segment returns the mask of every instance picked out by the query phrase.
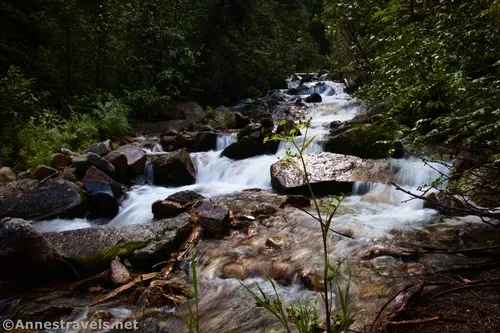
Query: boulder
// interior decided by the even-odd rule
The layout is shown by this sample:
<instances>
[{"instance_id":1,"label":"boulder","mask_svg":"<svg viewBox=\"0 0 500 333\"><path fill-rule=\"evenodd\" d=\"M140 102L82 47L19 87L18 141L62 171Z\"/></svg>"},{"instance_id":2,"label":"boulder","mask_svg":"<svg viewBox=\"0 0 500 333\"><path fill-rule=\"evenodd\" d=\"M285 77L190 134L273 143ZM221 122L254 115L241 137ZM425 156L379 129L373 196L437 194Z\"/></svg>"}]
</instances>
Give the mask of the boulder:
<instances>
[{"instance_id":1,"label":"boulder","mask_svg":"<svg viewBox=\"0 0 500 333\"><path fill-rule=\"evenodd\" d=\"M348 193L352 191L352 187L355 182L364 182L389 183L393 178L393 172L388 160L384 159L376 160L368 160L353 156L343 155L323 152L314 154L305 155L304 159L309 176L309 180L315 194L337 194ZM280 193L289 194L310 194L305 179L302 165L296 157L286 161L283 160L273 164L271 167L271 181L273 189Z\"/></svg>"},{"instance_id":2,"label":"boulder","mask_svg":"<svg viewBox=\"0 0 500 333\"><path fill-rule=\"evenodd\" d=\"M320 103L322 102L322 98L320 94L316 93L314 93L304 99L305 102L310 103Z\"/></svg>"},{"instance_id":3,"label":"boulder","mask_svg":"<svg viewBox=\"0 0 500 333\"><path fill-rule=\"evenodd\" d=\"M100 156L104 156L111 152L112 150L111 142L110 140L106 140L106 141L101 142L90 145L84 152L85 153L92 153L96 154Z\"/></svg>"},{"instance_id":4,"label":"boulder","mask_svg":"<svg viewBox=\"0 0 500 333\"><path fill-rule=\"evenodd\" d=\"M1 168L0 169L0 183L5 183L10 182L16 180L16 175L11 168L7 167L3 167Z\"/></svg>"},{"instance_id":5,"label":"boulder","mask_svg":"<svg viewBox=\"0 0 500 333\"><path fill-rule=\"evenodd\" d=\"M103 180L89 179L84 179L83 183L88 199L88 209L92 218L113 218L119 213L119 203L109 183Z\"/></svg>"},{"instance_id":6,"label":"boulder","mask_svg":"<svg viewBox=\"0 0 500 333\"><path fill-rule=\"evenodd\" d=\"M90 164L88 160L86 155L76 155L71 157L72 161L71 163L72 165L75 169L78 176L80 177L84 175L90 166Z\"/></svg>"},{"instance_id":7,"label":"boulder","mask_svg":"<svg viewBox=\"0 0 500 333\"><path fill-rule=\"evenodd\" d=\"M188 210L188 208L185 208L179 203L168 200L157 200L152 205L152 212L155 219L162 219L175 217L184 212Z\"/></svg>"},{"instance_id":8,"label":"boulder","mask_svg":"<svg viewBox=\"0 0 500 333\"><path fill-rule=\"evenodd\" d=\"M194 145L192 151L197 152L215 150L217 145L217 134L213 132L198 132L195 136L194 141Z\"/></svg>"},{"instance_id":9,"label":"boulder","mask_svg":"<svg viewBox=\"0 0 500 333\"><path fill-rule=\"evenodd\" d=\"M45 165L40 165L35 168L31 170L31 178L33 179L42 180L46 178L54 175L58 173L59 172L55 169L51 167L49 167Z\"/></svg>"},{"instance_id":10,"label":"boulder","mask_svg":"<svg viewBox=\"0 0 500 333\"><path fill-rule=\"evenodd\" d=\"M333 130L324 144L324 150L328 152L351 155L366 158L384 158L388 157L401 158L404 154L403 147L400 141L395 139L393 134L384 130L373 124L348 124Z\"/></svg>"},{"instance_id":11,"label":"boulder","mask_svg":"<svg viewBox=\"0 0 500 333\"><path fill-rule=\"evenodd\" d=\"M68 181L60 179L49 179L41 183L36 180L27 179L12 182L0 187L0 218L7 217L14 217L35 220L47 219L57 217L76 217L83 215L83 202L82 195L79 188L72 183Z\"/></svg>"},{"instance_id":12,"label":"boulder","mask_svg":"<svg viewBox=\"0 0 500 333\"><path fill-rule=\"evenodd\" d=\"M177 250L191 231L192 227L188 220L187 214L183 214L175 218L155 221L147 224L125 225L109 225L59 232L54 232L43 234L59 252L71 262L79 272L86 274L101 272L109 268L110 262L119 256L121 260L130 262L134 269L141 269L150 270L151 266L168 258L171 252Z\"/></svg>"},{"instance_id":13,"label":"boulder","mask_svg":"<svg viewBox=\"0 0 500 333\"><path fill-rule=\"evenodd\" d=\"M154 175L154 180L155 184L177 186L194 184L196 177L194 166L188 152L185 149L159 156L152 160L152 164Z\"/></svg>"},{"instance_id":14,"label":"boulder","mask_svg":"<svg viewBox=\"0 0 500 333\"><path fill-rule=\"evenodd\" d=\"M86 154L87 158L87 162L88 161L90 165L94 166L108 175L112 177L116 176L115 175L115 167L108 161L104 159L100 156L94 153L91 152Z\"/></svg>"},{"instance_id":15,"label":"boulder","mask_svg":"<svg viewBox=\"0 0 500 333\"><path fill-rule=\"evenodd\" d=\"M143 175L144 173L146 161L147 157L142 149L136 146L132 145L125 145L118 148L118 151L125 155L127 159L127 163L130 171L136 175Z\"/></svg>"},{"instance_id":16,"label":"boulder","mask_svg":"<svg viewBox=\"0 0 500 333\"><path fill-rule=\"evenodd\" d=\"M205 197L193 191L187 190L186 190L184 191L177 192L167 197L167 200L169 200L180 204L184 206L188 205L192 205L191 206L199 200L203 200L204 198Z\"/></svg>"},{"instance_id":17,"label":"boulder","mask_svg":"<svg viewBox=\"0 0 500 333\"><path fill-rule=\"evenodd\" d=\"M72 158L69 156L65 154L59 153L55 153L57 154L53 154L52 159L51 166L56 169L59 170L63 169L66 167L70 166L72 162Z\"/></svg>"},{"instance_id":18,"label":"boulder","mask_svg":"<svg viewBox=\"0 0 500 333\"><path fill-rule=\"evenodd\" d=\"M262 215L272 215L276 213L277 212L277 208L274 206L270 204L266 203L262 203L257 205L252 209L251 214L255 216Z\"/></svg>"},{"instance_id":19,"label":"boulder","mask_svg":"<svg viewBox=\"0 0 500 333\"><path fill-rule=\"evenodd\" d=\"M104 157L105 160L109 162L114 166L115 170L115 176L117 180L124 182L127 180L128 169L128 165L127 158L122 152L116 150L111 152Z\"/></svg>"},{"instance_id":20,"label":"boulder","mask_svg":"<svg viewBox=\"0 0 500 333\"><path fill-rule=\"evenodd\" d=\"M249 137L245 137L232 144L227 147L222 151L221 155L227 157L231 159L239 160L255 156L267 154L276 154L279 146L279 142L270 140L265 143L263 141L264 139L260 137L259 138Z\"/></svg>"},{"instance_id":21,"label":"boulder","mask_svg":"<svg viewBox=\"0 0 500 333\"><path fill-rule=\"evenodd\" d=\"M31 177L30 172L26 171L22 171L17 174L17 180L30 179ZM1 185L1 181L0 183Z\"/></svg>"},{"instance_id":22,"label":"boulder","mask_svg":"<svg viewBox=\"0 0 500 333\"><path fill-rule=\"evenodd\" d=\"M96 168L92 166L87 171L83 179L84 182L88 180L96 180L105 182L109 184L111 188L113 193L118 199L122 197L127 191L127 187L124 185L115 181L104 173Z\"/></svg>"},{"instance_id":23,"label":"boulder","mask_svg":"<svg viewBox=\"0 0 500 333\"><path fill-rule=\"evenodd\" d=\"M208 120L208 125L216 129L231 129L236 128L236 116L231 110L224 106L220 106L213 111L213 115L209 121Z\"/></svg>"},{"instance_id":24,"label":"boulder","mask_svg":"<svg viewBox=\"0 0 500 333\"><path fill-rule=\"evenodd\" d=\"M209 231L212 235L216 237L220 237L224 236L228 233L230 228L229 217L229 211L227 207L222 205L214 205L210 200L206 200L201 202L193 208L193 212L197 219L199 223Z\"/></svg>"},{"instance_id":25,"label":"boulder","mask_svg":"<svg viewBox=\"0 0 500 333\"><path fill-rule=\"evenodd\" d=\"M180 102L175 104L174 108L177 110L181 111L184 115L185 119L196 123L200 121L204 118L205 114L203 107L198 103L196 102Z\"/></svg>"},{"instance_id":26,"label":"boulder","mask_svg":"<svg viewBox=\"0 0 500 333\"><path fill-rule=\"evenodd\" d=\"M37 284L43 281L54 280L61 277L67 277L64 263L55 247L41 234L25 220L14 218L5 218L0 221L0 268L0 280L8 280L23 284Z\"/></svg>"},{"instance_id":27,"label":"boulder","mask_svg":"<svg viewBox=\"0 0 500 333\"><path fill-rule=\"evenodd\" d=\"M195 138L189 134L179 134L172 136L162 136L160 143L164 151L169 152L177 150L184 148L191 151L195 144Z\"/></svg>"},{"instance_id":28,"label":"boulder","mask_svg":"<svg viewBox=\"0 0 500 333\"><path fill-rule=\"evenodd\" d=\"M242 115L240 112L234 112L235 120L235 128L236 128L240 129L245 127L246 126L251 123L250 117Z\"/></svg>"},{"instance_id":29,"label":"boulder","mask_svg":"<svg viewBox=\"0 0 500 333\"><path fill-rule=\"evenodd\" d=\"M295 129L295 123L292 119L288 119L283 122L282 123L281 121L276 130L276 134L289 135L291 130L294 129ZM300 136L301 134L300 130L298 129L296 129L295 133L292 135L296 136Z\"/></svg>"}]
</instances>

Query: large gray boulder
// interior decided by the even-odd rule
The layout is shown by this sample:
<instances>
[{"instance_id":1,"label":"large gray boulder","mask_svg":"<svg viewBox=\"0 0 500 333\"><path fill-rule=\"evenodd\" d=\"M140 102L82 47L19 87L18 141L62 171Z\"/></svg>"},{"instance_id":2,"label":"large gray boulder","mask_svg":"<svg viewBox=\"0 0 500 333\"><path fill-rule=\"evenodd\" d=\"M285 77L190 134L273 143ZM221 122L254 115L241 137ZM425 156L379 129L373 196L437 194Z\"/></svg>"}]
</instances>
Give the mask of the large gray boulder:
<instances>
[{"instance_id":1,"label":"large gray boulder","mask_svg":"<svg viewBox=\"0 0 500 333\"><path fill-rule=\"evenodd\" d=\"M94 153L101 156L107 155L110 151L111 153L112 148L110 140L106 140L106 141L101 142L90 145L84 152L87 153Z\"/></svg>"},{"instance_id":2,"label":"large gray boulder","mask_svg":"<svg viewBox=\"0 0 500 333\"><path fill-rule=\"evenodd\" d=\"M0 221L0 268L0 280L8 280L23 284L36 284L43 281L52 280L66 276L67 268L55 247L41 234L27 222L21 219L17 219L5 218Z\"/></svg>"},{"instance_id":3,"label":"large gray boulder","mask_svg":"<svg viewBox=\"0 0 500 333\"><path fill-rule=\"evenodd\" d=\"M202 120L205 114L203 107L198 103L196 102L180 102L176 104L175 104L174 108L184 114L184 118L187 120L194 122L198 122Z\"/></svg>"},{"instance_id":4,"label":"large gray boulder","mask_svg":"<svg viewBox=\"0 0 500 333\"><path fill-rule=\"evenodd\" d=\"M0 187L0 218L9 217L14 217L32 220L36 220L47 219L57 217L75 217L83 215L83 203L82 194L79 188L71 182L61 179L49 179L43 182L36 180L27 179L10 182L5 185Z\"/></svg>"},{"instance_id":5,"label":"large gray boulder","mask_svg":"<svg viewBox=\"0 0 500 333\"><path fill-rule=\"evenodd\" d=\"M128 260L132 265L134 269L143 269L150 270L152 265L168 259L171 252L177 250L191 230L193 226L189 223L187 214L183 214L175 218L155 221L147 224L125 225L108 225L84 229L47 233L43 235L55 246L63 257L68 258L80 272L87 274L101 271L107 269L111 261L118 256L123 260Z\"/></svg>"},{"instance_id":6,"label":"large gray boulder","mask_svg":"<svg viewBox=\"0 0 500 333\"><path fill-rule=\"evenodd\" d=\"M224 106L220 106L214 110L213 109L213 114L211 118L208 122L208 125L214 128L219 129L232 129L237 127L236 116L231 110Z\"/></svg>"},{"instance_id":7,"label":"large gray boulder","mask_svg":"<svg viewBox=\"0 0 500 333\"><path fill-rule=\"evenodd\" d=\"M323 153L305 155L304 158L311 185L316 194L335 194L348 193L352 191L352 185L356 182L365 182L388 183L393 179L393 172L387 159L371 160L363 159L353 156L322 152ZM280 161L271 165L271 181L273 188L280 193L289 194L303 194L308 195L309 191L305 179L301 162L297 159L291 159L288 161Z\"/></svg>"},{"instance_id":8,"label":"large gray boulder","mask_svg":"<svg viewBox=\"0 0 500 333\"><path fill-rule=\"evenodd\" d=\"M174 186L189 185L195 183L196 177L194 166L188 152L184 149L173 152L157 157L152 160L152 165L154 173L154 183L160 185L167 185Z\"/></svg>"}]
</instances>

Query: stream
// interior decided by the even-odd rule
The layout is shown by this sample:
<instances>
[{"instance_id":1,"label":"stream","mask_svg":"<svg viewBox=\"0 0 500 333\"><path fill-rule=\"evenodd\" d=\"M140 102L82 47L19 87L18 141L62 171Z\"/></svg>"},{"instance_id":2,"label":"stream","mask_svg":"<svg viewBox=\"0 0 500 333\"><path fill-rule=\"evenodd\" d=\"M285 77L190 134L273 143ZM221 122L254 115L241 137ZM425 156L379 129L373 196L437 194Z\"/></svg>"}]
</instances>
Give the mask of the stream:
<instances>
[{"instance_id":1,"label":"stream","mask_svg":"<svg viewBox=\"0 0 500 333\"><path fill-rule=\"evenodd\" d=\"M236 233L223 239L204 239L196 247L196 258L200 288L200 320L203 332L226 332L236 328L240 332L264 332L269 328L280 329L279 323L262 309L256 307L250 295L241 288L241 283L255 290L256 282L269 294L273 294L273 290L265 275L270 275L278 281L277 290L283 302L287 304L316 302L321 317L321 299L318 293L304 287L298 280L298 272L314 275L321 272L322 262L319 225L303 212L291 207L287 207L278 214L257 220L251 224L246 233ZM359 327L370 322L378 307L411 276L423 274L434 268L449 265L451 261L428 259L412 262L385 256L368 260L362 260L363 254L374 245L392 244L401 240L412 240L415 236L440 239L438 230L448 230L450 225L480 223L469 218L440 220L436 211L423 208L423 202L410 197L389 185L366 183L355 183L350 196L345 199L332 223L335 229L350 233L355 239L343 239L332 235L329 240L331 262L344 259L348 262L342 266L345 280L349 269L351 278L352 307ZM190 153L196 172L196 183L188 186L169 188L150 185L135 186L128 192L117 216L110 221L93 221L84 219L68 220L60 219L38 222L34 226L43 232L51 232L85 228L106 223L117 225L149 223L153 220L151 204L181 190L191 190L224 204L232 210L248 211L260 203L278 203L282 199L273 192L271 187L270 166L284 156L288 147L281 143L276 155L266 155L235 161L220 156L221 151L236 140L235 134L219 134L215 151ZM306 153L322 152L322 139L329 131L329 123L336 120L345 121L353 118L361 111L360 104L346 93L344 84L327 81L312 85L302 94L321 93L323 103L308 104L306 114L312 119L307 137L315 136L314 142L307 149ZM391 159L391 167L397 171L395 183L415 192L426 182L438 177L440 172L447 172L442 164L427 165L417 158ZM148 306L140 303L134 307L115 302L91 307L78 306L68 318L86 319L94 310L102 308L109 310L116 318L123 318ZM184 332L185 326L176 313L186 313L187 306L178 309L166 307L151 310L155 319L164 332ZM283 239L284 245L278 249L264 246L269 236ZM59 292L48 296L60 301L68 295ZM146 172L147 184L152 184L152 172L148 167ZM157 145L150 153L162 154L161 146ZM289 82L290 88L296 87L296 82ZM246 189L261 189L262 191L242 191ZM261 271L260 267L266 267L264 275ZM305 137L296 137L299 143ZM85 298L78 301L85 304Z\"/></svg>"}]
</instances>

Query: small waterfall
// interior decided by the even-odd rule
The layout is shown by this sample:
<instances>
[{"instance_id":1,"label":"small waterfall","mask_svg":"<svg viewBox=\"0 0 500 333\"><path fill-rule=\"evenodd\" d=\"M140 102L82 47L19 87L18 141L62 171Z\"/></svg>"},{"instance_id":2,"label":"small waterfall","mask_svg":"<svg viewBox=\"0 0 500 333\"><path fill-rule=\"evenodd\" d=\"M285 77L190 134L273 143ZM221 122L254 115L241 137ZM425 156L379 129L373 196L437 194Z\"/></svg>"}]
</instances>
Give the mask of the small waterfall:
<instances>
[{"instance_id":1,"label":"small waterfall","mask_svg":"<svg viewBox=\"0 0 500 333\"><path fill-rule=\"evenodd\" d=\"M447 167L441 163L426 163L417 158L411 158L407 159L390 159L391 168L396 171L394 182L416 194L422 194L420 187L438 178L442 175L446 175L448 171ZM377 183L366 183L360 182L353 185L353 195L362 195L361 200L375 202L381 202L410 208L416 210L423 209L423 200L414 199L409 195L397 190L394 186Z\"/></svg>"},{"instance_id":2,"label":"small waterfall","mask_svg":"<svg viewBox=\"0 0 500 333\"><path fill-rule=\"evenodd\" d=\"M219 135L217 136L216 145L216 151L221 151L233 143L236 142L236 138L237 139L235 134L222 134L224 135Z\"/></svg>"}]
</instances>

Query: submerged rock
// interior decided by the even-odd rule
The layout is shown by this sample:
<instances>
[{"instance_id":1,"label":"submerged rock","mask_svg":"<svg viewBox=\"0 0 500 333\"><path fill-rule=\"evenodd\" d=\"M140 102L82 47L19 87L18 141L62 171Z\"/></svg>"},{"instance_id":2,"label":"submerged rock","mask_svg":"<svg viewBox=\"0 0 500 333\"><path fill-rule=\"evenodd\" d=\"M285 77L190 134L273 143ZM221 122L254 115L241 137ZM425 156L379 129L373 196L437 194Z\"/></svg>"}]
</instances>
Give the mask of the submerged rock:
<instances>
[{"instance_id":1,"label":"submerged rock","mask_svg":"<svg viewBox=\"0 0 500 333\"><path fill-rule=\"evenodd\" d=\"M109 267L110 262L118 256L123 260L129 261L135 269L143 269L150 270L151 266L168 258L172 251L176 251L190 232L192 227L185 213L175 218L155 221L147 224L123 225L108 225L84 229L48 233L44 235L64 257L73 262L76 269L85 274L101 272Z\"/></svg>"},{"instance_id":2,"label":"submerged rock","mask_svg":"<svg viewBox=\"0 0 500 333\"><path fill-rule=\"evenodd\" d=\"M384 130L373 124L357 123L337 127L333 129L331 134L324 144L325 151L333 153L351 155L366 158L385 158L389 157L400 158L404 155L403 147L400 141L396 140L393 134Z\"/></svg>"},{"instance_id":3,"label":"submerged rock","mask_svg":"<svg viewBox=\"0 0 500 333\"><path fill-rule=\"evenodd\" d=\"M0 221L0 268L0 280L8 280L23 284L37 284L43 281L54 280L60 277L67 277L66 273L68 272L56 248L41 234L27 222L21 219L14 219L6 218Z\"/></svg>"},{"instance_id":4,"label":"submerged rock","mask_svg":"<svg viewBox=\"0 0 500 333\"><path fill-rule=\"evenodd\" d=\"M323 153L304 155L306 167L313 190L317 194L334 194L349 193L352 189L353 182L370 182L387 183L391 181L393 173L388 161L384 159L378 160L368 160L353 156L343 155L324 152ZM286 161L280 161L271 165L271 181L273 188L280 193L293 194L309 194L309 190L306 184L302 166L297 159L291 159L288 164Z\"/></svg>"},{"instance_id":5,"label":"submerged rock","mask_svg":"<svg viewBox=\"0 0 500 333\"><path fill-rule=\"evenodd\" d=\"M189 185L194 183L196 179L196 175L193 163L187 151L183 149L154 158L152 164L154 175L154 183L160 185L169 185L174 186Z\"/></svg>"},{"instance_id":6,"label":"submerged rock","mask_svg":"<svg viewBox=\"0 0 500 333\"><path fill-rule=\"evenodd\" d=\"M83 203L82 194L79 188L72 183L68 181L60 179L49 179L43 182L36 180L27 179L10 182L5 185L0 187L0 218L7 217L15 217L33 220L38 219L47 219L57 217L76 217L83 215Z\"/></svg>"}]
</instances>

